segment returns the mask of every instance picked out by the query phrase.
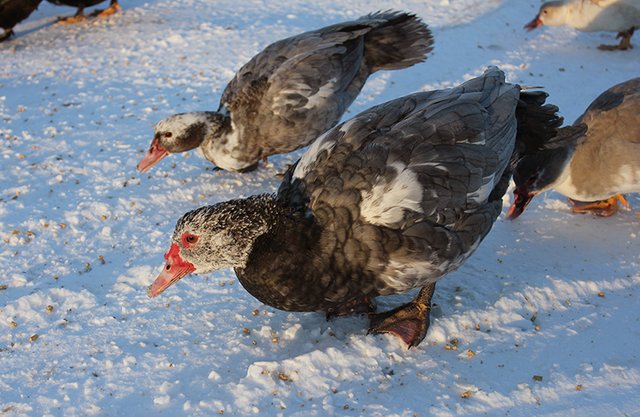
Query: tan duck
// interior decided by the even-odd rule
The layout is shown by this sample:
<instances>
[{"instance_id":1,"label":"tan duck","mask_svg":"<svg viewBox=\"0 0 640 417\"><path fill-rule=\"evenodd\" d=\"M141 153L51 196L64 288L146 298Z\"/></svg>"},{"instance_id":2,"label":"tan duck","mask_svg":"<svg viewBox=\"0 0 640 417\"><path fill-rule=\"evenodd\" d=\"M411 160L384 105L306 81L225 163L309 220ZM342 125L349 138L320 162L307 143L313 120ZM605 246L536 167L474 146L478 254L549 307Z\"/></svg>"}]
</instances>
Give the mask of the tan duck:
<instances>
[{"instance_id":1,"label":"tan duck","mask_svg":"<svg viewBox=\"0 0 640 417\"><path fill-rule=\"evenodd\" d=\"M522 213L531 199L537 194L547 190L553 189L570 198L573 211L579 213L590 213L600 216L610 216L618 211L618 202L626 203L622 193L640 192L640 78L635 78L611 87L594 100L584 113L576 121L574 125L586 124L588 131L576 141L559 139L549 148L521 159L514 170L515 192L515 201L509 210L508 217L514 219Z\"/></svg>"},{"instance_id":2,"label":"tan duck","mask_svg":"<svg viewBox=\"0 0 640 417\"><path fill-rule=\"evenodd\" d=\"M622 39L618 45L599 45L600 50L624 50L632 48L630 41L635 29L640 28L640 0L563 0L546 2L541 7L537 16L524 27L530 31L543 25L554 26L569 26L579 31L592 32L603 31L618 32L617 37Z\"/></svg>"}]
</instances>

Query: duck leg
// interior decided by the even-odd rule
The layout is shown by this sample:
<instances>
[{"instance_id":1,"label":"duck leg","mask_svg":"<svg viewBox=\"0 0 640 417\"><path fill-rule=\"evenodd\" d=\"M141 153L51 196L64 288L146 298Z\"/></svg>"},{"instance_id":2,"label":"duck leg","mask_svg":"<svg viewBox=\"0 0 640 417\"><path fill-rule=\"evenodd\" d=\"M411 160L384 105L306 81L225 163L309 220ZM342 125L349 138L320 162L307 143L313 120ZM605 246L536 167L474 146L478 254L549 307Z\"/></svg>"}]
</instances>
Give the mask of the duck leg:
<instances>
[{"instance_id":1,"label":"duck leg","mask_svg":"<svg viewBox=\"0 0 640 417\"><path fill-rule=\"evenodd\" d=\"M85 20L86 20L86 16L84 14L84 7L78 7L78 8L75 15L70 17L58 17L57 22L57 23L62 24L71 24L81 22Z\"/></svg>"},{"instance_id":2,"label":"duck leg","mask_svg":"<svg viewBox=\"0 0 640 417\"><path fill-rule=\"evenodd\" d=\"M11 37L14 33L12 29L4 29L2 34L0 34L0 42L7 40Z\"/></svg>"},{"instance_id":3,"label":"duck leg","mask_svg":"<svg viewBox=\"0 0 640 417\"><path fill-rule=\"evenodd\" d=\"M375 299L367 296L352 301L336 308L332 308L326 311L326 317L327 321L335 317L345 316L357 314L368 314L374 312L376 309L376 304Z\"/></svg>"},{"instance_id":4,"label":"duck leg","mask_svg":"<svg viewBox=\"0 0 640 417\"><path fill-rule=\"evenodd\" d=\"M633 27L626 31L619 32L616 38L622 39L618 45L599 45L598 49L607 51L622 50L632 49L633 47L631 44L630 40L634 32L634 28Z\"/></svg>"},{"instance_id":5,"label":"duck leg","mask_svg":"<svg viewBox=\"0 0 640 417\"><path fill-rule=\"evenodd\" d=\"M402 339L410 348L418 345L426 336L430 321L431 300L435 289L435 282L422 288L416 298L410 302L387 312L369 314L370 322L369 333L379 334L380 333L393 333Z\"/></svg>"},{"instance_id":6,"label":"duck leg","mask_svg":"<svg viewBox=\"0 0 640 417\"><path fill-rule=\"evenodd\" d=\"M582 202L571 199L568 200L572 206L572 213L586 214L589 213L602 217L610 217L618 211L618 202L625 206L629 206L629 203L623 195L617 194L608 199L591 202Z\"/></svg>"},{"instance_id":7,"label":"duck leg","mask_svg":"<svg viewBox=\"0 0 640 417\"><path fill-rule=\"evenodd\" d=\"M122 11L122 9L117 0L111 0L110 5L107 9L101 10L96 10L90 14L91 17L97 17L102 18L110 16L118 12Z\"/></svg>"}]
</instances>

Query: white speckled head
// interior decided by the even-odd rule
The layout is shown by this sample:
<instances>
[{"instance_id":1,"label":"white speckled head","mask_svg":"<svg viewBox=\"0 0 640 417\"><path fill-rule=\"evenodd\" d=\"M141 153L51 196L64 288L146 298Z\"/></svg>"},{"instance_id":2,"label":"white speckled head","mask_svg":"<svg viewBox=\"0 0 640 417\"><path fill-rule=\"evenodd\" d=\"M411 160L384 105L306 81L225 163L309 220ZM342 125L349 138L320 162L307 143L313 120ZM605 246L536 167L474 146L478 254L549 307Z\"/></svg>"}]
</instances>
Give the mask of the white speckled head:
<instances>
[{"instance_id":1,"label":"white speckled head","mask_svg":"<svg viewBox=\"0 0 640 417\"><path fill-rule=\"evenodd\" d=\"M223 128L226 119L224 115L214 112L194 112L192 113L183 113L170 116L157 123L154 128L154 137L148 151L138 165L138 170L144 172L156 164L165 157L173 153L184 152L199 147L207 136L216 135Z\"/></svg>"},{"instance_id":2,"label":"white speckled head","mask_svg":"<svg viewBox=\"0 0 640 417\"><path fill-rule=\"evenodd\" d=\"M232 200L211 206L202 207L187 213L178 221L174 232L170 249L165 255L166 265L149 289L149 295L154 297L160 294L170 286L189 273L206 273L225 268L245 267L256 238L267 231L269 222L265 217L265 212L274 199L269 195L257 195L246 199Z\"/></svg>"}]
</instances>

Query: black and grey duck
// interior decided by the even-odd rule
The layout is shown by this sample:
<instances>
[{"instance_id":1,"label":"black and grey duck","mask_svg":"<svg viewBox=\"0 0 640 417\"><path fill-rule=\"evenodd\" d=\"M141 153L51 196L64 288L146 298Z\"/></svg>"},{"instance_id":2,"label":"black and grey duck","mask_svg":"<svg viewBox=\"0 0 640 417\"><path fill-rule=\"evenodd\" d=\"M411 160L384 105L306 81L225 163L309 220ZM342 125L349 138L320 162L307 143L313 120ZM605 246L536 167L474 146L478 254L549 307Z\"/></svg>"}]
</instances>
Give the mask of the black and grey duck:
<instances>
[{"instance_id":1,"label":"black and grey duck","mask_svg":"<svg viewBox=\"0 0 640 417\"><path fill-rule=\"evenodd\" d=\"M375 106L323 134L288 171L276 195L265 194L225 202L188 212L177 222L164 269L149 289L148 294L154 298L188 273L205 273L224 268L233 268L245 289L260 301L275 308L292 311L318 311L333 315L370 311L370 332L398 334L409 346L417 346L425 337L429 324L429 314L436 281L460 266L477 248L502 210L502 198L511 177L510 162L524 147L515 143L542 142L556 135L556 127L562 123L555 106L544 105L545 92L521 92L519 86L505 83L503 72L492 67L481 76L452 89L416 93ZM374 314L374 297L409 291L415 288L421 289L414 301L385 313Z\"/></svg>"},{"instance_id":2,"label":"black and grey duck","mask_svg":"<svg viewBox=\"0 0 640 417\"><path fill-rule=\"evenodd\" d=\"M173 115L157 123L149 150L139 163L138 169L143 172L170 154L199 148L205 157L219 168L232 171L246 171L255 168L259 162L270 155L289 152L305 146L337 123L361 90L369 76L376 71L405 68L424 60L433 43L431 33L416 15L400 12L380 12L349 21L293 36L271 44L245 64L225 88L217 112L196 112Z\"/></svg>"}]
</instances>

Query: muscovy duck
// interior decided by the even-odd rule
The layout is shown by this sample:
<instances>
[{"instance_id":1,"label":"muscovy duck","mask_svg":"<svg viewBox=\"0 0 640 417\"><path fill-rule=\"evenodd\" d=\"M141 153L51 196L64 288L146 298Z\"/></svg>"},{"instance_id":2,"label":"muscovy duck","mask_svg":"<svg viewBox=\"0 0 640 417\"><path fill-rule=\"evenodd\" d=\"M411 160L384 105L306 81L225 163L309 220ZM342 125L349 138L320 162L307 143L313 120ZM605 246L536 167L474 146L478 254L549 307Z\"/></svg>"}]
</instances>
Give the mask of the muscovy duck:
<instances>
[{"instance_id":1,"label":"muscovy duck","mask_svg":"<svg viewBox=\"0 0 640 417\"><path fill-rule=\"evenodd\" d=\"M287 311L318 311L333 315L369 312L371 333L391 332L401 337L410 347L418 345L427 333L432 297L437 280L457 268L474 252L501 212L503 197L511 177L510 161L525 148L521 143L542 143L556 135L556 128L562 123L555 106L544 105L545 92L521 92L519 86L506 83L502 71L495 67L453 89L415 93L371 108L320 136L286 175L276 195L259 195L199 208L184 215L176 225L165 267L147 292L154 298L188 273L203 273L233 267L242 286L262 303ZM374 297L405 292L415 288L422 288L414 301L385 313L374 314Z\"/></svg>"},{"instance_id":2,"label":"muscovy duck","mask_svg":"<svg viewBox=\"0 0 640 417\"><path fill-rule=\"evenodd\" d=\"M347 22L300 34L271 44L242 67L224 90L218 111L184 113L171 116L157 123L149 150L138 164L138 169L143 172L170 154L199 148L206 159L221 169L242 172L254 169L260 161L273 154L287 153L305 146L338 122L343 114L359 93L370 75L376 71L406 68L426 59L426 55L432 48L433 38L427 26L415 15L401 12L378 12Z\"/></svg>"}]
</instances>

